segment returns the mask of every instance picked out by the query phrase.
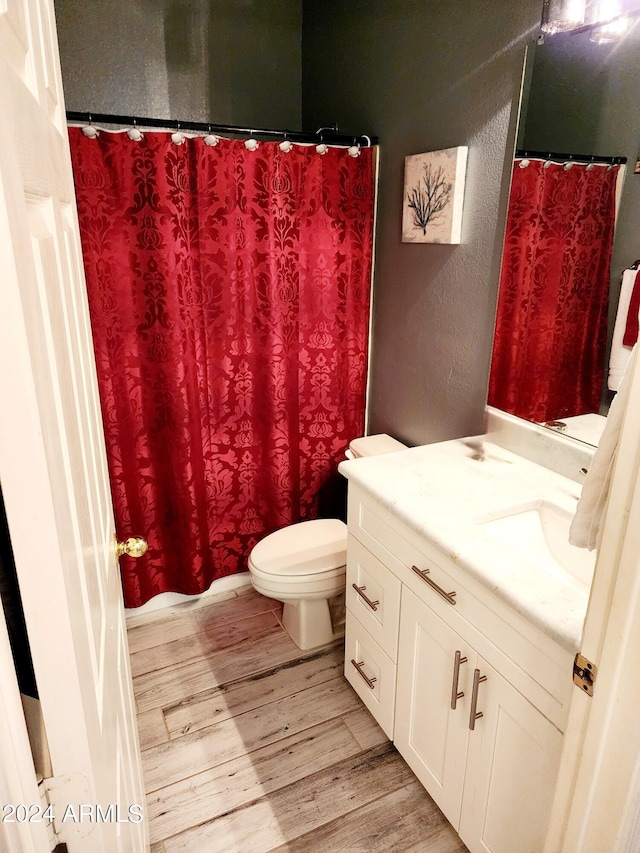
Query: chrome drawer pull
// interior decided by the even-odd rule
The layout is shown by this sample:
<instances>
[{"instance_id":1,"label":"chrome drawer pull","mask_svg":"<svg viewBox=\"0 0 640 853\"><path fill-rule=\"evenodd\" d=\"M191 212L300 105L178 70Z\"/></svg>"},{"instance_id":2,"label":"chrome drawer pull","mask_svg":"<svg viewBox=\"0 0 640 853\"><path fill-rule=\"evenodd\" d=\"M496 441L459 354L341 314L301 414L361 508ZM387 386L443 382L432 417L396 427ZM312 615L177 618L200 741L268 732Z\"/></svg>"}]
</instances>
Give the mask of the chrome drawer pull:
<instances>
[{"instance_id":1,"label":"chrome drawer pull","mask_svg":"<svg viewBox=\"0 0 640 853\"><path fill-rule=\"evenodd\" d=\"M455 605L456 603L455 599L456 593L455 591L450 592L446 592L432 580L427 576L430 572L429 568L422 570L418 569L415 565L411 565L411 570L415 573L438 594L451 605Z\"/></svg>"},{"instance_id":2,"label":"chrome drawer pull","mask_svg":"<svg viewBox=\"0 0 640 853\"><path fill-rule=\"evenodd\" d=\"M487 676L480 676L480 670L476 668L474 672L472 692L470 713L469 722L469 728L472 732L475 728L475 721L483 716L483 712L476 712L478 696L479 684L487 680Z\"/></svg>"},{"instance_id":3,"label":"chrome drawer pull","mask_svg":"<svg viewBox=\"0 0 640 853\"><path fill-rule=\"evenodd\" d=\"M358 673L365 682L370 689L374 690L374 684L377 680L376 677L370 678L364 673L363 669L363 662L357 662L353 659L351 659L351 663L356 669Z\"/></svg>"},{"instance_id":4,"label":"chrome drawer pull","mask_svg":"<svg viewBox=\"0 0 640 853\"><path fill-rule=\"evenodd\" d=\"M358 594L366 603L373 611L377 611L380 601L378 600L373 601L365 594L366 586L359 587L353 582L352 586Z\"/></svg>"},{"instance_id":5,"label":"chrome drawer pull","mask_svg":"<svg viewBox=\"0 0 640 853\"><path fill-rule=\"evenodd\" d=\"M464 691L458 691L459 676L460 664L467 662L467 657L461 657L461 652L457 649L455 653L452 684L451 701L451 709L456 711L457 701L464 696Z\"/></svg>"}]
</instances>

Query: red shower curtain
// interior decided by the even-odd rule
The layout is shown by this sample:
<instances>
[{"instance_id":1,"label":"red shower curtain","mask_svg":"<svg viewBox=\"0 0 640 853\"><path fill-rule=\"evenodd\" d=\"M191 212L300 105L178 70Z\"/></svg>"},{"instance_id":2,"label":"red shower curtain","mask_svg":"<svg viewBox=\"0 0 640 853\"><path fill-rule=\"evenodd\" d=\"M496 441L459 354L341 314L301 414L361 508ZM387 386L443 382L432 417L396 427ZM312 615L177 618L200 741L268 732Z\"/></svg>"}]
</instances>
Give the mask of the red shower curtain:
<instances>
[{"instance_id":1,"label":"red shower curtain","mask_svg":"<svg viewBox=\"0 0 640 853\"><path fill-rule=\"evenodd\" d=\"M200 593L217 578L246 569L249 550L261 536L279 527L318 515L319 494L331 477L350 439L363 432L373 221L374 173L372 150L364 150L356 159L333 147L322 157L311 147L296 146L286 154L274 143L262 143L256 152L247 151L241 141L223 140L208 148L200 137L176 146L167 134L149 133L138 143L123 134L101 133L97 139L87 139L78 128L69 129L113 499L119 536L146 535L150 551L137 561L122 558L125 605L135 608L161 592Z\"/></svg>"},{"instance_id":2,"label":"red shower curtain","mask_svg":"<svg viewBox=\"0 0 640 853\"><path fill-rule=\"evenodd\" d=\"M542 161L532 160L522 169L518 159L514 167L509 204L489 391L489 403L502 410L540 422L599 410L603 378L607 328L609 282L614 223L617 167L595 166L590 169L574 164L568 171L560 164L545 165Z\"/></svg>"}]
</instances>

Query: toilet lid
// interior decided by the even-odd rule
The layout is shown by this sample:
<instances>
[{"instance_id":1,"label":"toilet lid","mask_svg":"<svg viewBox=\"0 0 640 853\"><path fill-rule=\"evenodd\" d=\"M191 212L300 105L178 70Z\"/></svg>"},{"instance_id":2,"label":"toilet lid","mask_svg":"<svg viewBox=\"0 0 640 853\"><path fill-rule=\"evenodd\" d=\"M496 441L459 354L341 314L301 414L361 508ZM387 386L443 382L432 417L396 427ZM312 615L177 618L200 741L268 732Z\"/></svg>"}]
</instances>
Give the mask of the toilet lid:
<instances>
[{"instance_id":1,"label":"toilet lid","mask_svg":"<svg viewBox=\"0 0 640 853\"><path fill-rule=\"evenodd\" d=\"M319 519L290 525L267 536L254 546L250 556L250 562L260 571L277 575L313 575L346 565L347 526L339 519Z\"/></svg>"}]
</instances>

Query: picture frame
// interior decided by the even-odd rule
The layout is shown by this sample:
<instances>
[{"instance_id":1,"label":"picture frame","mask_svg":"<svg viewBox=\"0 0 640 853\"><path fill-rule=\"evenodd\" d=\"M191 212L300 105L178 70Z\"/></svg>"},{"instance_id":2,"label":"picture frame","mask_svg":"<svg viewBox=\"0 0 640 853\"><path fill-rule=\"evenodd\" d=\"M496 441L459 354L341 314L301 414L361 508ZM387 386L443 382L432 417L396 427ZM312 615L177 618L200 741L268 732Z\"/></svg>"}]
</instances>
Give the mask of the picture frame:
<instances>
[{"instance_id":1,"label":"picture frame","mask_svg":"<svg viewBox=\"0 0 640 853\"><path fill-rule=\"evenodd\" d=\"M468 146L459 146L452 148L406 156L405 163L402 224L402 242L413 243L428 243L457 244L461 243L463 205Z\"/></svg>"}]
</instances>

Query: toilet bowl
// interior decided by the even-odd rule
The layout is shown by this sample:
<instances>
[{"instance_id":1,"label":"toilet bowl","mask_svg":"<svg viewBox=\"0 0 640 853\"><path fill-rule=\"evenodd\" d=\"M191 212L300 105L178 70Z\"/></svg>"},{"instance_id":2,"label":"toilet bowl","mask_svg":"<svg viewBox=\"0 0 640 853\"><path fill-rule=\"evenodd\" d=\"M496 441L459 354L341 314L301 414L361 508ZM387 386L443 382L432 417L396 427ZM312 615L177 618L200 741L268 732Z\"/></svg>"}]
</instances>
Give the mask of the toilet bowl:
<instances>
[{"instance_id":1,"label":"toilet bowl","mask_svg":"<svg viewBox=\"0 0 640 853\"><path fill-rule=\"evenodd\" d=\"M283 625L295 643L304 650L328 643L333 639L334 632L330 615L329 600L339 595L345 587L347 527L342 521L335 519L319 519L294 524L268 535L253 548L249 558L249 569L254 589L263 595L284 602Z\"/></svg>"},{"instance_id":2,"label":"toilet bowl","mask_svg":"<svg viewBox=\"0 0 640 853\"><path fill-rule=\"evenodd\" d=\"M256 544L250 554L248 566L253 587L260 594L283 602L283 624L290 637L300 649L305 650L327 644L342 633L338 625L345 591L347 527L340 519L317 519L296 523L271 533ZM375 435L352 440L348 453L350 458L373 455L407 449L404 445L387 435Z\"/></svg>"}]
</instances>

